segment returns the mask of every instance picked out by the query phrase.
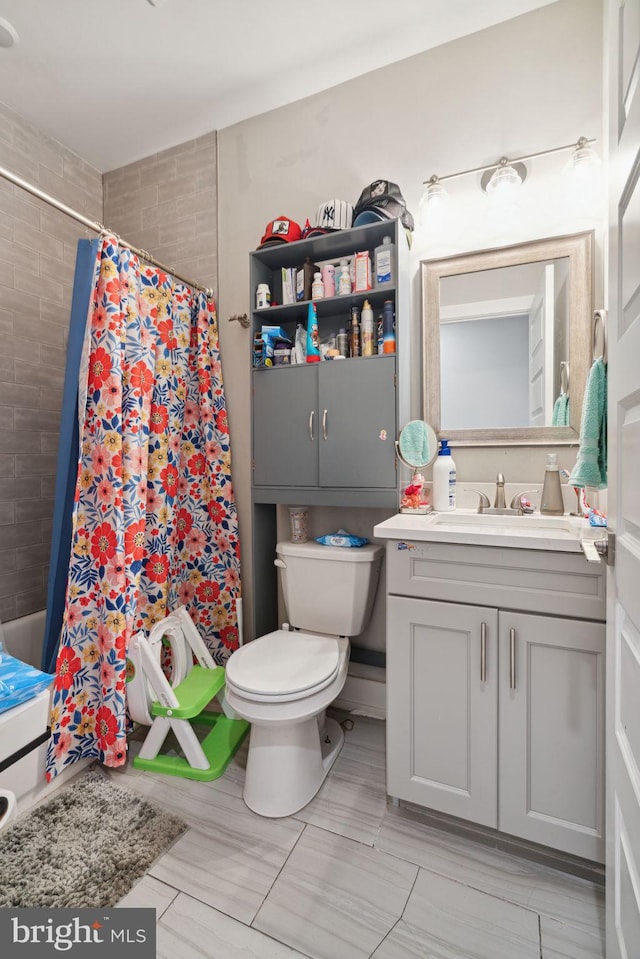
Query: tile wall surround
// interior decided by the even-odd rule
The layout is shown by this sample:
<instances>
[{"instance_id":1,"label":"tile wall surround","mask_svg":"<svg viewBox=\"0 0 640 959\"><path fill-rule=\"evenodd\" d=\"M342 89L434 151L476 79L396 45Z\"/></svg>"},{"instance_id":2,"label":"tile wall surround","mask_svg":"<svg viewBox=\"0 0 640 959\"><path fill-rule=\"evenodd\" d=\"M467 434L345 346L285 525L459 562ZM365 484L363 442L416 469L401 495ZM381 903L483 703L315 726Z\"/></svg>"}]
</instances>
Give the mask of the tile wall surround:
<instances>
[{"instance_id":1,"label":"tile wall surround","mask_svg":"<svg viewBox=\"0 0 640 959\"><path fill-rule=\"evenodd\" d=\"M9 621L45 607L51 534L59 423L66 356L66 343L78 238L95 236L71 218L0 177L0 621ZM59 143L46 136L0 102L0 164L90 218L103 221L102 174Z\"/></svg>"},{"instance_id":2,"label":"tile wall surround","mask_svg":"<svg viewBox=\"0 0 640 959\"><path fill-rule=\"evenodd\" d=\"M151 252L160 262L201 285L217 289L217 134L213 132L104 174L104 217L108 226L137 247Z\"/></svg>"}]
</instances>

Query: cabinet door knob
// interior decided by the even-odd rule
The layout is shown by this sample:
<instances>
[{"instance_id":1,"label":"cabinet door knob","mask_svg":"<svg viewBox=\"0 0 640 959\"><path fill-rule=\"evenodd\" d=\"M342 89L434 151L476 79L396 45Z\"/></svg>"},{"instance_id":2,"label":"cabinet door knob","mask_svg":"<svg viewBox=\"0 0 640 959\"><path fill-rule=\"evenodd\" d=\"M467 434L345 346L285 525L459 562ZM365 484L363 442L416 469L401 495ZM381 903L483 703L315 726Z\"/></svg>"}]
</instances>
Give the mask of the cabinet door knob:
<instances>
[{"instance_id":1,"label":"cabinet door knob","mask_svg":"<svg viewBox=\"0 0 640 959\"><path fill-rule=\"evenodd\" d=\"M313 433L315 410L311 410L309 417L308 425L309 435L310 441L314 442L314 431Z\"/></svg>"},{"instance_id":2,"label":"cabinet door knob","mask_svg":"<svg viewBox=\"0 0 640 959\"><path fill-rule=\"evenodd\" d=\"M487 670L487 648L486 644L487 634L487 624L483 622L480 629L481 646L480 669L480 677L481 683L486 682Z\"/></svg>"},{"instance_id":3,"label":"cabinet door knob","mask_svg":"<svg viewBox=\"0 0 640 959\"><path fill-rule=\"evenodd\" d=\"M510 628L510 689L516 689L516 632L515 628Z\"/></svg>"},{"instance_id":4,"label":"cabinet door knob","mask_svg":"<svg viewBox=\"0 0 640 959\"><path fill-rule=\"evenodd\" d=\"M326 442L327 438L327 418L328 410L324 408L323 412L322 423L323 438Z\"/></svg>"}]
</instances>

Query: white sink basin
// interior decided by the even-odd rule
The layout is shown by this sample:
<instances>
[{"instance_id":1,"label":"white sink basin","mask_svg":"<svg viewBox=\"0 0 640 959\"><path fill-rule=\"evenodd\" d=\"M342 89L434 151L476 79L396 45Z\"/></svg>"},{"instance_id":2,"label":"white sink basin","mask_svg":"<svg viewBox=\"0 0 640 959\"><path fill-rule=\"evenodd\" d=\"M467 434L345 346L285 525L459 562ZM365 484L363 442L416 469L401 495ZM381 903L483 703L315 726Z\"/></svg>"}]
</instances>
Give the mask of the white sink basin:
<instances>
[{"instance_id":1,"label":"white sink basin","mask_svg":"<svg viewBox=\"0 0 640 959\"><path fill-rule=\"evenodd\" d=\"M459 509L455 511L422 515L414 514L397 514L374 527L374 534L381 539L409 540L457 543L567 551L582 551L582 541L593 541L598 531L590 528L584 518L569 516L546 516L539 513L505 515L482 513L472 510Z\"/></svg>"},{"instance_id":2,"label":"white sink basin","mask_svg":"<svg viewBox=\"0 0 640 959\"><path fill-rule=\"evenodd\" d=\"M488 514L471 511L458 510L456 511L431 514L433 523L438 526L459 527L473 527L477 529L502 529L525 534L530 534L537 530L546 533L552 531L555 536L565 534L571 536L579 535L580 519L567 516L547 516L539 514L516 514L510 515Z\"/></svg>"}]
</instances>

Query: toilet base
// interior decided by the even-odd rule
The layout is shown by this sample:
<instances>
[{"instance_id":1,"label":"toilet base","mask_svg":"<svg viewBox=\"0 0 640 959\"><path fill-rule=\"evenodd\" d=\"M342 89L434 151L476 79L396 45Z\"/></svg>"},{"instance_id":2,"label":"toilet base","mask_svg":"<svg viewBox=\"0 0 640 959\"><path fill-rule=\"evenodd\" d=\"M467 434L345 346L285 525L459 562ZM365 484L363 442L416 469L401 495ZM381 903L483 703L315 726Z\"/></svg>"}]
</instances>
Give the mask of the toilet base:
<instances>
[{"instance_id":1,"label":"toilet base","mask_svg":"<svg viewBox=\"0 0 640 959\"><path fill-rule=\"evenodd\" d=\"M306 806L317 793L339 753L345 740L343 730L335 720L324 718L321 729L318 722L321 717L315 716L303 722L292 725L272 726L252 725L251 730L243 797L247 806L259 815L274 818L291 815Z\"/></svg>"}]
</instances>

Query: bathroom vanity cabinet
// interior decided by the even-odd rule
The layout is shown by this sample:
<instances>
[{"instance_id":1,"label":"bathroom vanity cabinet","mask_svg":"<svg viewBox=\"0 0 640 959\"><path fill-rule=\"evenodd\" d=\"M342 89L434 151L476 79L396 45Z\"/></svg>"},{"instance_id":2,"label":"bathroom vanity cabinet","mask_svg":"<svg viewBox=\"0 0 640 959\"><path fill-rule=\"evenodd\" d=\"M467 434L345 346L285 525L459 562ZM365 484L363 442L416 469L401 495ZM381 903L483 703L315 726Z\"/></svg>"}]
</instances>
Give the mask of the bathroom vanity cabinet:
<instances>
[{"instance_id":1,"label":"bathroom vanity cabinet","mask_svg":"<svg viewBox=\"0 0 640 959\"><path fill-rule=\"evenodd\" d=\"M604 861L604 740L605 588L604 566L587 563L581 553L393 540L387 547L387 789L393 796L594 861Z\"/></svg>"}]
</instances>

